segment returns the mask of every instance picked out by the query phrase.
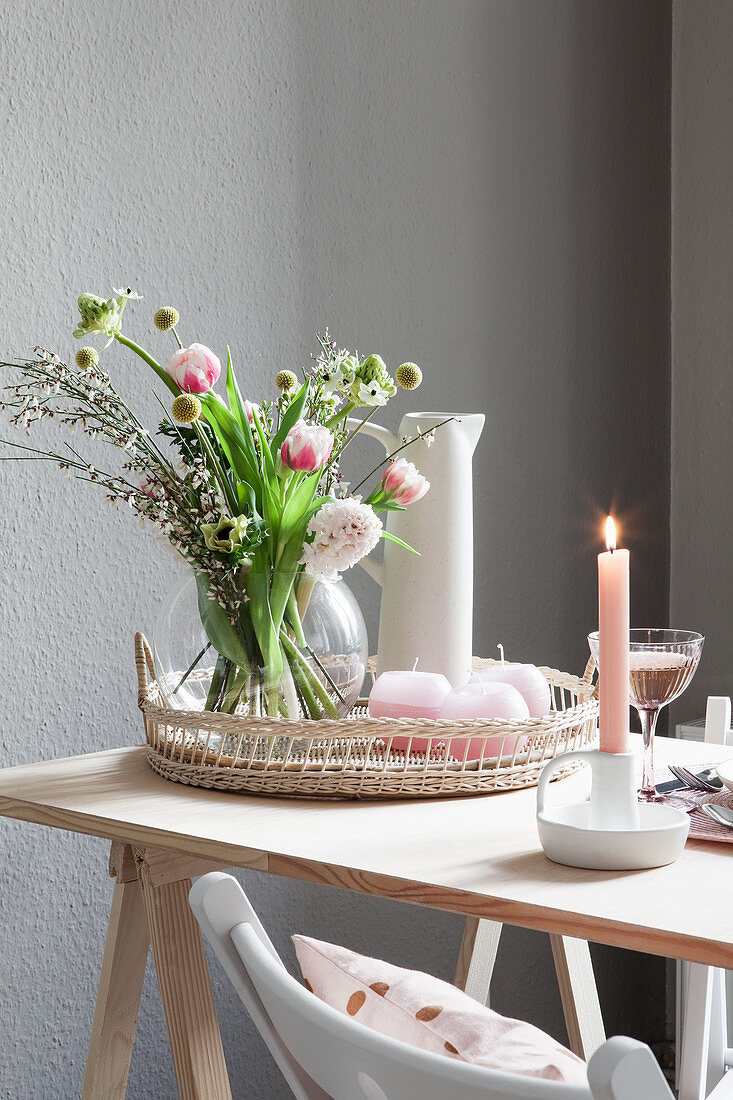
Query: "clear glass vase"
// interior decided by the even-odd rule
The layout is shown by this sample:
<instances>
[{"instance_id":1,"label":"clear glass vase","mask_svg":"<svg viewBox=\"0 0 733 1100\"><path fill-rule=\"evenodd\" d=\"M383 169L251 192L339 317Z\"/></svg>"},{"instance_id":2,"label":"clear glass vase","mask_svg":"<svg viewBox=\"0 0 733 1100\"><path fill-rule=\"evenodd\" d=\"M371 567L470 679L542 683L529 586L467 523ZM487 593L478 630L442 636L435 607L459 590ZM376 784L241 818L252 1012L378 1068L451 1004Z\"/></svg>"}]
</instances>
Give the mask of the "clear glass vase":
<instances>
[{"instance_id":1,"label":"clear glass vase","mask_svg":"<svg viewBox=\"0 0 733 1100\"><path fill-rule=\"evenodd\" d=\"M153 647L157 679L166 703L172 708L189 711L210 710L244 715L304 719L341 718L353 708L365 677L368 648L366 627L359 606L345 582L316 580L301 572L243 576L241 589L249 594L233 624L237 636L239 661L233 658L233 649L220 654L211 643L200 618L196 576L191 572L170 591L154 628Z\"/></svg>"}]
</instances>

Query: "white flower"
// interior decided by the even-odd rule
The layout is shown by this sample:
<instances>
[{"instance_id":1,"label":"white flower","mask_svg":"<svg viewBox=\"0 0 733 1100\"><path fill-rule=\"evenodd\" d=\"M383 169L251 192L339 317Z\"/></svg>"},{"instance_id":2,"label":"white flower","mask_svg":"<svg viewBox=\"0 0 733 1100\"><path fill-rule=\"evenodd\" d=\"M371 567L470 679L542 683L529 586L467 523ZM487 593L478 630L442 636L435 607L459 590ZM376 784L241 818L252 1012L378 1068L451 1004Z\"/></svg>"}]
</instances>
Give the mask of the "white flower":
<instances>
[{"instance_id":1,"label":"white flower","mask_svg":"<svg viewBox=\"0 0 733 1100\"><path fill-rule=\"evenodd\" d=\"M324 364L321 373L323 381L323 391L325 395L335 396L344 392L353 384L358 363L354 357L340 352L334 359Z\"/></svg>"},{"instance_id":2,"label":"white flower","mask_svg":"<svg viewBox=\"0 0 733 1100\"><path fill-rule=\"evenodd\" d=\"M358 402L363 406L382 406L386 405L390 395L389 391L378 384L378 382L374 381L367 384L363 383L359 383L358 390Z\"/></svg>"},{"instance_id":3,"label":"white flower","mask_svg":"<svg viewBox=\"0 0 733 1100\"><path fill-rule=\"evenodd\" d=\"M382 532L382 524L370 506L354 498L327 501L308 524L307 533L314 536L313 540L305 543L300 561L305 567L308 574L331 580L337 579L338 573L356 564L376 546Z\"/></svg>"}]
</instances>

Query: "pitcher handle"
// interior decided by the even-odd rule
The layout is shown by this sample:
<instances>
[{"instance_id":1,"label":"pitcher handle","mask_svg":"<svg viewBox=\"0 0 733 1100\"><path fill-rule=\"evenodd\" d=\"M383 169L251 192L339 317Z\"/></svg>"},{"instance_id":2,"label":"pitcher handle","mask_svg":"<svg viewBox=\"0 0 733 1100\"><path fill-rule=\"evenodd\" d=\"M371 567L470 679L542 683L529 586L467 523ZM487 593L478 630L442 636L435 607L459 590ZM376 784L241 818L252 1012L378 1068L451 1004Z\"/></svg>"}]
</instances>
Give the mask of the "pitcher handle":
<instances>
[{"instance_id":1,"label":"pitcher handle","mask_svg":"<svg viewBox=\"0 0 733 1100\"><path fill-rule=\"evenodd\" d=\"M347 429L352 430L359 427L361 432L381 442L385 450L385 454L389 455L399 447L399 439L390 431L381 425L370 421L362 425L362 421L356 418L350 417L346 421ZM362 567L377 584L383 587L384 577L384 567L382 562L376 561L368 554L359 563Z\"/></svg>"},{"instance_id":2,"label":"pitcher handle","mask_svg":"<svg viewBox=\"0 0 733 1100\"><path fill-rule=\"evenodd\" d=\"M387 455L391 454L399 445L399 440L393 433L383 426L370 421L362 425L362 421L356 418L350 417L346 419L346 424L350 431L358 427L362 433L376 439L381 442L385 449Z\"/></svg>"}]
</instances>

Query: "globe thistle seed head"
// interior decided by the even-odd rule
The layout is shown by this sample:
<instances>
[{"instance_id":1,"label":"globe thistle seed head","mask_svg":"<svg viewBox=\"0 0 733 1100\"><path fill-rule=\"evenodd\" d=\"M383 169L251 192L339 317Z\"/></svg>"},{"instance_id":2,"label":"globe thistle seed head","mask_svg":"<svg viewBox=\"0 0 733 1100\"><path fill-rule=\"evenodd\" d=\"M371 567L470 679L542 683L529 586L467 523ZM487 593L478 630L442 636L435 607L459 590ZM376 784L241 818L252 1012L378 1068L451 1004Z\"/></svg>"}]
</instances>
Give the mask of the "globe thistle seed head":
<instances>
[{"instance_id":1,"label":"globe thistle seed head","mask_svg":"<svg viewBox=\"0 0 733 1100\"><path fill-rule=\"evenodd\" d=\"M297 388L298 384L298 379L294 372L287 370L282 370L277 373L275 380L276 387L283 393L289 392Z\"/></svg>"},{"instance_id":2,"label":"globe thistle seed head","mask_svg":"<svg viewBox=\"0 0 733 1100\"><path fill-rule=\"evenodd\" d=\"M179 323L180 317L178 312L174 307L166 306L157 310L154 316L154 325L162 332L168 331Z\"/></svg>"},{"instance_id":3,"label":"globe thistle seed head","mask_svg":"<svg viewBox=\"0 0 733 1100\"><path fill-rule=\"evenodd\" d=\"M395 379L398 385L402 388L409 391L418 388L422 381L422 371L415 363L407 362L400 365L395 372Z\"/></svg>"},{"instance_id":4,"label":"globe thistle seed head","mask_svg":"<svg viewBox=\"0 0 733 1100\"><path fill-rule=\"evenodd\" d=\"M83 346L76 351L75 361L80 370L86 370L96 366L99 361L99 354L97 350L90 346Z\"/></svg>"},{"instance_id":5,"label":"globe thistle seed head","mask_svg":"<svg viewBox=\"0 0 733 1100\"><path fill-rule=\"evenodd\" d=\"M191 424L201 416L202 406L200 400L192 394L180 394L173 402L171 410L174 419L181 424Z\"/></svg>"}]
</instances>

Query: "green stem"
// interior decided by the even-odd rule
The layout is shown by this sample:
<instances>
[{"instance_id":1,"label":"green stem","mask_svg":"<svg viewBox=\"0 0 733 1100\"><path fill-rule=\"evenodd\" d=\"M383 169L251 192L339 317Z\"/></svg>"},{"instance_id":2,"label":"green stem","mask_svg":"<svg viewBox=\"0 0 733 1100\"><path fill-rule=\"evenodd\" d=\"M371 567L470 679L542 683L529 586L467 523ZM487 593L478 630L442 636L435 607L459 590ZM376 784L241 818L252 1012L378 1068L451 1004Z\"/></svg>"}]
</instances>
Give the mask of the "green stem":
<instances>
[{"instance_id":1,"label":"green stem","mask_svg":"<svg viewBox=\"0 0 733 1100\"><path fill-rule=\"evenodd\" d=\"M223 712L234 714L246 683L248 670L243 670L238 667L233 667L228 678L227 686L221 708Z\"/></svg>"},{"instance_id":2,"label":"green stem","mask_svg":"<svg viewBox=\"0 0 733 1100\"><path fill-rule=\"evenodd\" d=\"M210 647L212 643L208 642L199 653L184 674L176 686L172 693L174 696L178 691L185 682L191 673Z\"/></svg>"},{"instance_id":3,"label":"green stem","mask_svg":"<svg viewBox=\"0 0 733 1100\"><path fill-rule=\"evenodd\" d=\"M290 665L281 642L281 651L283 655L283 674L281 680L281 700L284 704L285 717L294 718L298 716L298 696L294 679L293 671Z\"/></svg>"},{"instance_id":4,"label":"green stem","mask_svg":"<svg viewBox=\"0 0 733 1100\"><path fill-rule=\"evenodd\" d=\"M260 546L255 553L252 568L247 578L247 591L250 598L248 606L252 624L262 657L265 679L265 691L268 716L277 717L280 678L282 674L282 655L278 639L280 619L276 628L273 619L266 548Z\"/></svg>"},{"instance_id":5,"label":"green stem","mask_svg":"<svg viewBox=\"0 0 733 1100\"><path fill-rule=\"evenodd\" d=\"M356 402L349 401L342 411L336 414L325 422L325 427L332 429L335 427L350 415L357 406Z\"/></svg>"},{"instance_id":6,"label":"green stem","mask_svg":"<svg viewBox=\"0 0 733 1100\"><path fill-rule=\"evenodd\" d=\"M239 514L239 506L237 498L232 492L220 464L207 439L204 432L196 420L193 420L193 426L207 459L209 465L223 495L225 503L231 512L233 518Z\"/></svg>"},{"instance_id":7,"label":"green stem","mask_svg":"<svg viewBox=\"0 0 733 1100\"><path fill-rule=\"evenodd\" d=\"M339 457L357 434L378 410L381 406L374 406L371 410L349 434L338 452Z\"/></svg>"},{"instance_id":8,"label":"green stem","mask_svg":"<svg viewBox=\"0 0 733 1100\"><path fill-rule=\"evenodd\" d=\"M134 352L150 366L176 397L182 392L171 377L165 372L164 368L141 347L120 333L114 333L114 338L119 342Z\"/></svg>"},{"instance_id":9,"label":"green stem","mask_svg":"<svg viewBox=\"0 0 733 1100\"><path fill-rule=\"evenodd\" d=\"M294 635L296 643L303 648L307 643L304 635L301 618L299 611L298 601L294 587L289 594L287 605L288 619Z\"/></svg>"},{"instance_id":10,"label":"green stem","mask_svg":"<svg viewBox=\"0 0 733 1100\"><path fill-rule=\"evenodd\" d=\"M288 572L273 572L270 594L270 604L272 619L275 630L279 633L288 601L292 592L295 578L292 573Z\"/></svg>"},{"instance_id":11,"label":"green stem","mask_svg":"<svg viewBox=\"0 0 733 1100\"><path fill-rule=\"evenodd\" d=\"M261 717L261 709L260 684L256 673L254 673L251 678L250 703L250 709L249 713L251 717Z\"/></svg>"},{"instance_id":12,"label":"green stem","mask_svg":"<svg viewBox=\"0 0 733 1100\"><path fill-rule=\"evenodd\" d=\"M219 695L223 681L226 659L219 654L217 660L207 696L205 710L209 711L213 709L215 702Z\"/></svg>"},{"instance_id":13,"label":"green stem","mask_svg":"<svg viewBox=\"0 0 733 1100\"><path fill-rule=\"evenodd\" d=\"M289 664L294 681L303 703L308 717L312 719L318 719L322 717L322 711L317 698L308 681L301 663L296 648L292 647L293 656L286 644L287 636L284 631L280 638L284 654Z\"/></svg>"},{"instance_id":14,"label":"green stem","mask_svg":"<svg viewBox=\"0 0 733 1100\"><path fill-rule=\"evenodd\" d=\"M337 718L337 709L317 675L313 671L308 662L302 655L284 630L281 635L281 641L297 680L300 673L306 678L310 691L315 692L328 718Z\"/></svg>"},{"instance_id":15,"label":"green stem","mask_svg":"<svg viewBox=\"0 0 733 1100\"><path fill-rule=\"evenodd\" d=\"M326 668L311 647L306 642L306 648L308 653L316 664L338 697L342 704L346 702L337 685Z\"/></svg>"}]
</instances>

